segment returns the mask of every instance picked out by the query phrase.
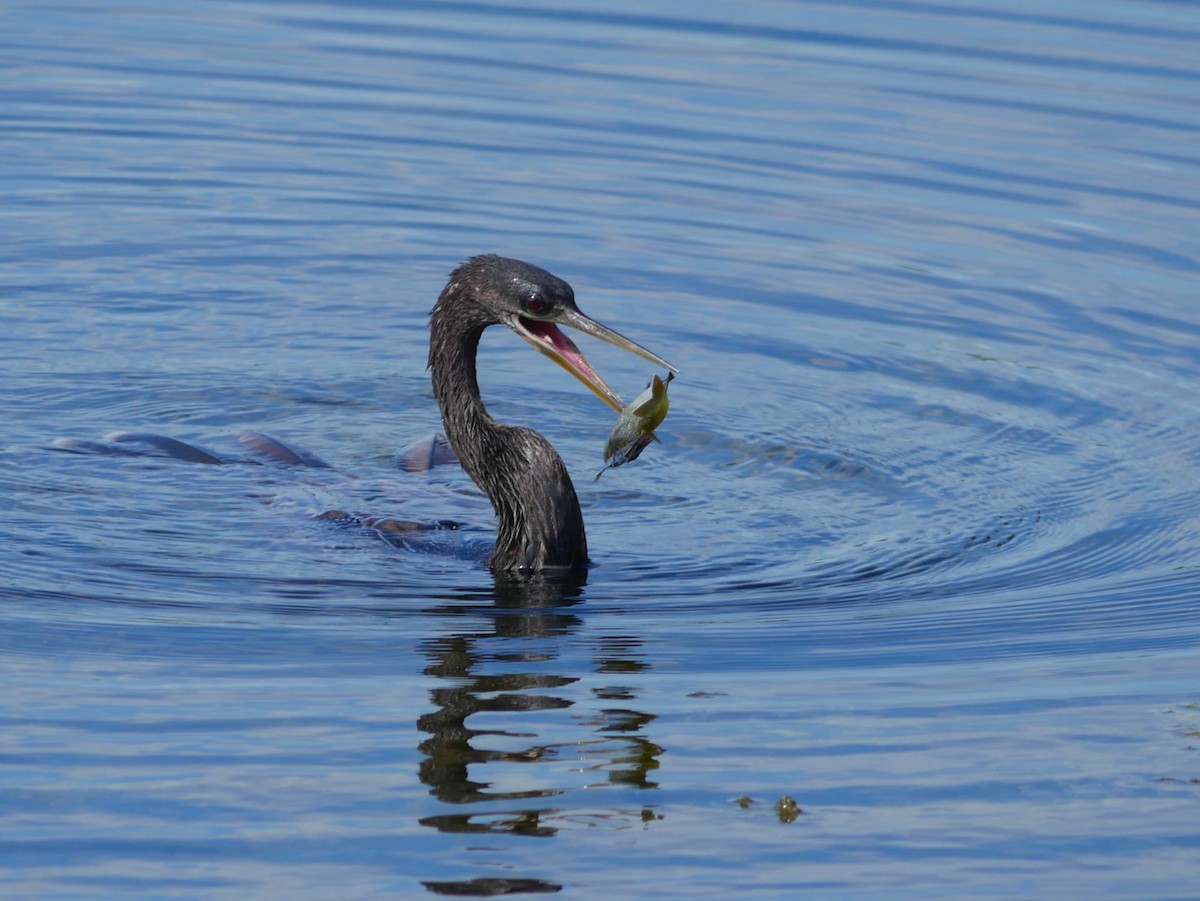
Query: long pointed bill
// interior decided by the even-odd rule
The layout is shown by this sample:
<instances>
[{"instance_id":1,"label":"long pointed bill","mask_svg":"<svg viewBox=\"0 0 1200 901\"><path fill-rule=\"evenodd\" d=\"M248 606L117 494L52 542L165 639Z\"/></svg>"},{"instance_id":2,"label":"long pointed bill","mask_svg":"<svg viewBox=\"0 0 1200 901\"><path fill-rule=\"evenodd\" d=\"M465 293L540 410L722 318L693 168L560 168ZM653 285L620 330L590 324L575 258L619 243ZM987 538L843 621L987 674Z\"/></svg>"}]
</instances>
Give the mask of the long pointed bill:
<instances>
[{"instance_id":1,"label":"long pointed bill","mask_svg":"<svg viewBox=\"0 0 1200 901\"><path fill-rule=\"evenodd\" d=\"M539 351L560 365L582 382L616 411L620 412L624 405L620 397L592 368L572 340L563 333L554 322L515 315L509 322L512 329ZM569 326L655 363L673 372L679 371L657 355L576 310L570 310L559 317L558 324Z\"/></svg>"}]
</instances>

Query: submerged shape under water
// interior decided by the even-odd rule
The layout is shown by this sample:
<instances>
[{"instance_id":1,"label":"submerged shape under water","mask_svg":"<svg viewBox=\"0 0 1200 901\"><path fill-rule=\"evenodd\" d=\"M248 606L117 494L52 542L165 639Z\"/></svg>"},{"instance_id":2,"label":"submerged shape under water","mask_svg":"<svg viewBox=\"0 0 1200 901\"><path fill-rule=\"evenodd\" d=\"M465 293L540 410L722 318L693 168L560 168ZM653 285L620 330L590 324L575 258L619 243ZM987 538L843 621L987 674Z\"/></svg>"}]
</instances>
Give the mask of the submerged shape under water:
<instances>
[{"instance_id":1,"label":"submerged shape under water","mask_svg":"<svg viewBox=\"0 0 1200 901\"><path fill-rule=\"evenodd\" d=\"M606 897L1176 897L1198 878L1196 487L1200 440L1196 136L1199 31L1186 4L914 6L747 3L453 7L204 2L134 3L5 7L3 286L0 566L0 895L7 897L354 897L507 894ZM495 528L489 503L433 442L396 454L442 428L426 370L429 305L457 261L487 250L530 260L570 280L587 311L630 330L685 370L655 461L592 483L596 451L612 421L603 404L507 334L484 334L478 387L496 420L537 427L565 456L588 521L587 584L493 577L485 566ZM635 362L583 344L595 368L618 385L645 378ZM152 434L198 450L178 460Z\"/></svg>"}]
</instances>

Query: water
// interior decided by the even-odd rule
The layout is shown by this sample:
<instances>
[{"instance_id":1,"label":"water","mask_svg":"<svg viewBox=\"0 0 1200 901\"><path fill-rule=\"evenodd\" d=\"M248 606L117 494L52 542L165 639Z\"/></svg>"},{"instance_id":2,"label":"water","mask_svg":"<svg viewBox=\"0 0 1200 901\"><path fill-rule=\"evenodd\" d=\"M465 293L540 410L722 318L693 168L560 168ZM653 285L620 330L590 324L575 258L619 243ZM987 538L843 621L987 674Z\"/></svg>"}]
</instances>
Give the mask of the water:
<instances>
[{"instance_id":1,"label":"water","mask_svg":"<svg viewBox=\"0 0 1200 901\"><path fill-rule=\"evenodd\" d=\"M565 897L1180 898L1193 896L1200 859L1200 591L1196 478L1200 444L1198 263L1200 22L1189 3L751 3L233 3L9 4L3 11L0 394L5 412L0 478L7 514L0 525L0 891L7 897L358 897L557 892ZM538 426L562 452L582 493L595 567L577 592L496 584L483 565L492 517L460 471L398 472L394 450L439 428L425 369L426 314L450 267L483 250L533 260L573 282L582 308L680 366L662 444L592 485L611 417L599 401L508 333L484 336L482 390L497 418ZM61 453L54 438L98 440L114 429L161 432L245 462L234 431L264 430L330 461L332 470ZM408 546L309 517L328 508L465 524ZM649 375L640 361L593 343L583 348L615 387L632 397Z\"/></svg>"}]
</instances>

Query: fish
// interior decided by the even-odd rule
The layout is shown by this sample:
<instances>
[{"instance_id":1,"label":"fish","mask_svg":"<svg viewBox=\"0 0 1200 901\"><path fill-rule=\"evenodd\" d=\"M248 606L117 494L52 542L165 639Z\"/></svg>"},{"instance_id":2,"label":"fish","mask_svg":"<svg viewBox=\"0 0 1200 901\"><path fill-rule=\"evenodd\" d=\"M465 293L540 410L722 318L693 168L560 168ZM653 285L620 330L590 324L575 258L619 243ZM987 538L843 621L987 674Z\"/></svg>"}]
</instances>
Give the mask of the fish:
<instances>
[{"instance_id":1,"label":"fish","mask_svg":"<svg viewBox=\"0 0 1200 901\"><path fill-rule=\"evenodd\" d=\"M606 469L619 466L636 459L651 442L659 440L654 432L666 417L669 407L667 387L675 375L669 371L665 380L655 374L643 393L622 408L620 415L608 438L604 451L605 464L593 479L597 481Z\"/></svg>"}]
</instances>

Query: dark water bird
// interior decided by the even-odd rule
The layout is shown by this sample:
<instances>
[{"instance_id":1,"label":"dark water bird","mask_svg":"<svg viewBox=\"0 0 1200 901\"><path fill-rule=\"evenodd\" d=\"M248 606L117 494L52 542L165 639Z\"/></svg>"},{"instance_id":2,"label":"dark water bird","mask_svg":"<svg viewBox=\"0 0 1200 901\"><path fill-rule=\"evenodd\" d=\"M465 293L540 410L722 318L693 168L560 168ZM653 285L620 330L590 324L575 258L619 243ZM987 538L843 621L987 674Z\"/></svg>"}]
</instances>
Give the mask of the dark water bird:
<instances>
[{"instance_id":1,"label":"dark water bird","mask_svg":"<svg viewBox=\"0 0 1200 901\"><path fill-rule=\"evenodd\" d=\"M446 434L465 471L490 499L498 519L497 539L488 565L496 573L582 572L588 564L586 533L577 495L562 458L542 435L532 429L502 424L492 419L484 406L477 381L476 359L479 340L485 328L502 323L578 378L616 411L623 407L621 399L592 368L559 326L570 327L626 350L673 371L678 371L657 355L586 316L577 308L571 285L544 270L524 262L491 254L470 258L453 272L431 312L428 363Z\"/></svg>"},{"instance_id":2,"label":"dark water bird","mask_svg":"<svg viewBox=\"0 0 1200 901\"><path fill-rule=\"evenodd\" d=\"M532 429L501 424L490 418L481 398L476 371L477 348L484 328L502 323L577 377L617 412L623 407L620 397L601 378L559 326L569 326L631 352L675 372L662 358L584 315L576 306L571 286L537 266L494 255L473 256L453 272L431 312L428 365L450 448L438 436L410 446L397 458L401 468L417 471L456 460L490 499L498 519L497 539L488 564L495 573L584 573L588 564L587 542L579 500L562 459L545 438ZM109 434L104 441L56 439L52 448L78 454L168 457L195 463L222 464L235 461L173 438L155 433L122 431ZM239 431L232 436L258 460L294 467L329 469L329 464L312 454L255 431ZM412 536L449 525L444 519L431 523L369 516L331 509L316 518L368 526L387 539Z\"/></svg>"}]
</instances>

